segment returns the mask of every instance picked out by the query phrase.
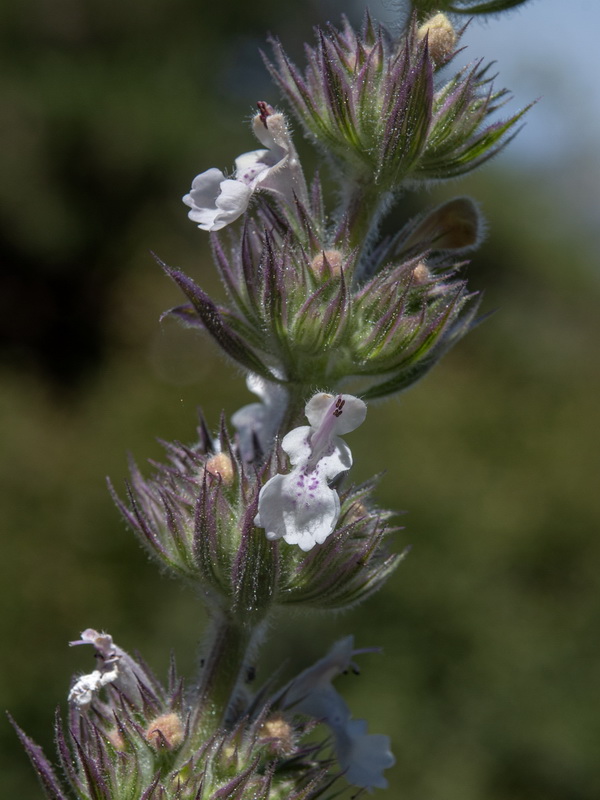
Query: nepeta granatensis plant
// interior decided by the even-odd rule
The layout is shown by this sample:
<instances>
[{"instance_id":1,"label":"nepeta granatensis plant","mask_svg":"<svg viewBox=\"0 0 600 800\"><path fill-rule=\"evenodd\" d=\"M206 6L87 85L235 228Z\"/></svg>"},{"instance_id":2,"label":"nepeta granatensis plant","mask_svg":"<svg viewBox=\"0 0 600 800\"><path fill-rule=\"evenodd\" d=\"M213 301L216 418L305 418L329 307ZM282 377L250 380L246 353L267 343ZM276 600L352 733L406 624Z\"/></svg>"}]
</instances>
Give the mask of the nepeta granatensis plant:
<instances>
[{"instance_id":1,"label":"nepeta granatensis plant","mask_svg":"<svg viewBox=\"0 0 600 800\"><path fill-rule=\"evenodd\" d=\"M374 480L358 487L344 482L353 460L345 436L367 421L367 400L393 394L418 380L471 326L477 306L461 275L462 257L481 240L481 222L474 202L462 196L408 222L392 238L378 238L378 223L400 193L423 183L457 177L492 157L512 135L523 111L502 122L489 120L506 95L494 90L487 68L479 63L452 73L450 66L461 36L444 13L423 17L430 4L422 2L396 38L367 15L359 33L344 19L341 29L318 29L304 69L294 65L276 40L267 66L300 127L320 152L338 185L334 209L324 199L318 174L307 182L285 114L261 100L251 126L262 148L239 155L230 176L213 167L198 175L184 198L191 219L212 236L214 258L227 292L227 303L220 306L183 272L165 267L189 302L167 313L208 335L247 375L248 388L259 398L212 431L202 418L194 445L166 444L167 460L147 478L133 464L125 496L112 492L124 518L159 565L199 589L210 615L198 678L186 689L173 667L165 688L143 663L114 644L111 635L87 628L73 645L90 645L96 657L96 668L72 683L68 724L57 721L58 756L68 787L63 789L45 756L25 734L19 732L48 797L113 800L140 798L295 800L336 796L340 779L365 790L388 785L383 772L394 763L388 736L368 733L366 721L355 719L333 685L336 676L354 666L355 650L352 636L338 641L326 656L282 687L273 680L251 694L244 679L274 612L287 608L346 609L376 591L403 558L388 551L391 514L373 503ZM474 12L514 2L462 3ZM451 12L460 4L437 2Z\"/></svg>"}]
</instances>

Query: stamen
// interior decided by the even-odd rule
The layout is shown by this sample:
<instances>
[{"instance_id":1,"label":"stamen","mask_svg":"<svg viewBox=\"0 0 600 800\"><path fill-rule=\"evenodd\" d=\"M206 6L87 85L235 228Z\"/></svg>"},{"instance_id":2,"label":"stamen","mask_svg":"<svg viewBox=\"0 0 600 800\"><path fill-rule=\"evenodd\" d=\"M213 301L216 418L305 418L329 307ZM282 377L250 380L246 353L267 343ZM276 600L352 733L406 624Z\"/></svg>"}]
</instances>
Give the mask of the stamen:
<instances>
[{"instance_id":1,"label":"stamen","mask_svg":"<svg viewBox=\"0 0 600 800\"><path fill-rule=\"evenodd\" d=\"M338 395L333 401L327 410L318 429L313 434L310 440L311 448L311 455L307 463L308 469L313 469L315 465L329 447L337 424L337 420L341 417L345 403L342 395Z\"/></svg>"},{"instance_id":2,"label":"stamen","mask_svg":"<svg viewBox=\"0 0 600 800\"><path fill-rule=\"evenodd\" d=\"M335 402L335 409L332 413L337 417L341 416L344 406L346 402L340 395Z\"/></svg>"},{"instance_id":3,"label":"stamen","mask_svg":"<svg viewBox=\"0 0 600 800\"><path fill-rule=\"evenodd\" d=\"M267 118L272 115L273 109L264 101L258 101L257 106L259 113L260 120L263 124L266 129L267 127Z\"/></svg>"}]
</instances>

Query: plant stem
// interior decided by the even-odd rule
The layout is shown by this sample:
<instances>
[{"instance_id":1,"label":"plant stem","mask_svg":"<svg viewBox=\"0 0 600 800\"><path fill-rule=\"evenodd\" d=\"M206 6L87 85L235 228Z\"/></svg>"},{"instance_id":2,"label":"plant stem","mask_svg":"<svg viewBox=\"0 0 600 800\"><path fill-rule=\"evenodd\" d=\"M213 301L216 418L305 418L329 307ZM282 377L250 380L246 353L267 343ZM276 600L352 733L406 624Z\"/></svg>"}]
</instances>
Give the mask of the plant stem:
<instances>
[{"instance_id":1,"label":"plant stem","mask_svg":"<svg viewBox=\"0 0 600 800\"><path fill-rule=\"evenodd\" d=\"M261 637L262 623L244 623L237 619L233 619L221 611L212 617L206 637L200 680L197 692L197 709L195 722L199 722L204 729L208 728L215 729L223 724L228 709L235 695L235 691L241 676L248 665L249 652L258 644Z\"/></svg>"},{"instance_id":2,"label":"plant stem","mask_svg":"<svg viewBox=\"0 0 600 800\"><path fill-rule=\"evenodd\" d=\"M384 193L376 183L365 184L361 182L348 185L346 192L346 198L341 219L347 219L349 235L348 245L352 248L358 248L358 266L354 278L360 278L364 267L362 263L368 255L372 239L376 233L381 218L389 206L390 198L389 193Z\"/></svg>"}]
</instances>

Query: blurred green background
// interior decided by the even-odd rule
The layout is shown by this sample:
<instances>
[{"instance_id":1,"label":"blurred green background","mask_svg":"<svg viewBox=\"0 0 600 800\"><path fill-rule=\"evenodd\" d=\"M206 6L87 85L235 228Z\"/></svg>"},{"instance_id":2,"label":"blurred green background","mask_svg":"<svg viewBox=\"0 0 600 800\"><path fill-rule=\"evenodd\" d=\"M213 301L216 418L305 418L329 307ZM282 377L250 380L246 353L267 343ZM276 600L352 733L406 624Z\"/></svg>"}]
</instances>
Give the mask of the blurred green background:
<instances>
[{"instance_id":1,"label":"blurred green background","mask_svg":"<svg viewBox=\"0 0 600 800\"><path fill-rule=\"evenodd\" d=\"M212 165L230 169L234 156L255 146L246 124L256 99L278 101L257 56L268 30L280 36L297 59L314 23L359 10L337 2L207 2L181 0L12 0L0 6L0 231L1 245L0 460L2 551L0 563L2 704L50 755L54 708L65 703L71 674L91 669L90 652L69 650L67 642L88 626L109 630L123 648L140 651L162 676L173 648L182 671L192 676L204 618L198 599L156 571L122 524L104 488L106 474L122 486L128 450L140 461L161 456L157 437L192 441L198 403L212 424L250 400L242 379L207 343L157 318L180 299L149 253L182 267L207 289L218 294L206 236L189 222L180 199L195 174ZM474 288L485 289L484 310L497 310L425 380L399 399L371 407L367 425L352 435L356 481L385 469L378 500L406 514L397 547L412 543L412 554L386 588L362 607L340 617L303 617L275 625L258 668L259 679L284 663L284 675L321 657L332 641L354 631L358 646L382 645L386 656L363 656L361 677L343 676L337 682L357 716L368 717L371 731L391 734L398 763L389 773L391 788L377 796L415 800L594 800L600 795L598 682L600 669L598 423L600 317L597 233L579 208L598 209L577 187L598 163L590 144L549 160L502 157L470 179L410 198L387 223L393 231L408 212L464 192L476 197L490 223L489 237L467 270ZM34 775L6 720L1 723L0 794L21 800L42 797Z\"/></svg>"}]
</instances>

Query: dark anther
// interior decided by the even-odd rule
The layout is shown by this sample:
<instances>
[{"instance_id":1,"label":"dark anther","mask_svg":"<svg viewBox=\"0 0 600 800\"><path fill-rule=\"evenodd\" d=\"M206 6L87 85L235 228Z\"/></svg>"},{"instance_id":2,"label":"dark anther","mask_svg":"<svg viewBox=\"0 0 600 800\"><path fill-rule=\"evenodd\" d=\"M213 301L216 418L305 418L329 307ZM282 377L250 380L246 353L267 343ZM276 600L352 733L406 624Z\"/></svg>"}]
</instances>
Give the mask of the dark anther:
<instances>
[{"instance_id":1,"label":"dark anther","mask_svg":"<svg viewBox=\"0 0 600 800\"><path fill-rule=\"evenodd\" d=\"M264 101L258 101L257 106L259 111L260 119L266 129L267 127L267 119L272 113L272 108Z\"/></svg>"}]
</instances>

